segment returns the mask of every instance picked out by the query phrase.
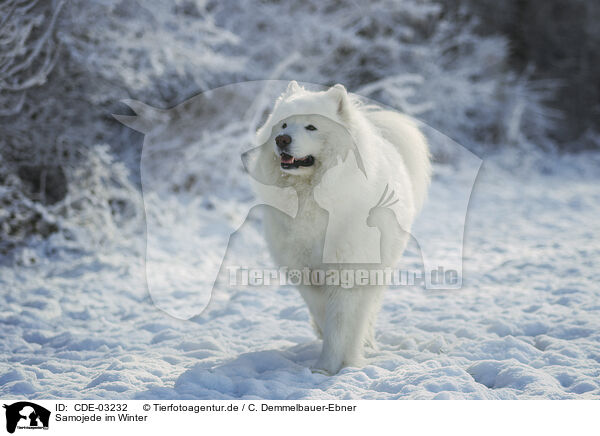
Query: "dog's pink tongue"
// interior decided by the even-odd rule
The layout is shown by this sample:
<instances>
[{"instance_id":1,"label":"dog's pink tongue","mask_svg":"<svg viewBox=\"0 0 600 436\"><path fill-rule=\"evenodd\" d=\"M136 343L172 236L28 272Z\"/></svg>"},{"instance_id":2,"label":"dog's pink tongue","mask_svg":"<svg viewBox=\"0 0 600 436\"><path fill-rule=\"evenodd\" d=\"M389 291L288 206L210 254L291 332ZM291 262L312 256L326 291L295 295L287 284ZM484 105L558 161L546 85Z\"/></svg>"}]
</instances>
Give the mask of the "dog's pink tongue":
<instances>
[{"instance_id":1,"label":"dog's pink tongue","mask_svg":"<svg viewBox=\"0 0 600 436\"><path fill-rule=\"evenodd\" d=\"M281 157L281 163L290 164L292 164L294 161L294 157L286 154L282 154Z\"/></svg>"}]
</instances>

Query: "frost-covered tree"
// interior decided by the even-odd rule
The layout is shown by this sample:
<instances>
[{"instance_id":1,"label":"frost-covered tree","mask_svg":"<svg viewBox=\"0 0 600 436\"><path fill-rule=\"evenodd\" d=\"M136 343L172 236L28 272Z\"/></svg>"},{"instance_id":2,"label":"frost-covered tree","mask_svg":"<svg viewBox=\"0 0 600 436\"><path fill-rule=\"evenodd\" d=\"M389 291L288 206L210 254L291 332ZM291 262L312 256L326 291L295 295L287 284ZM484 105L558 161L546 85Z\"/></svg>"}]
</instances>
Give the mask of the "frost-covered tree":
<instances>
[{"instance_id":1,"label":"frost-covered tree","mask_svg":"<svg viewBox=\"0 0 600 436\"><path fill-rule=\"evenodd\" d=\"M90 106L83 101L84 87L77 87L76 80L77 70L71 66L69 49L60 43L59 32L66 25L61 21L65 6L64 1L10 0L0 4L0 254L5 254L33 238L46 237L60 231L62 236L72 240L94 235L98 241L105 240L115 228L120 215L136 215L130 211L124 212L123 202L130 204L136 200L135 191L122 164L115 163L107 146L96 145L99 138L93 132L101 130L98 114L90 115ZM82 234L81 229L88 229L87 235Z\"/></svg>"},{"instance_id":2,"label":"frost-covered tree","mask_svg":"<svg viewBox=\"0 0 600 436\"><path fill-rule=\"evenodd\" d=\"M31 0L6 0L0 7L0 65L0 116L4 116L16 114L22 110L25 100L27 91L45 83L48 75L52 69L56 60L56 45L54 35L57 18L62 7L62 2L52 4Z\"/></svg>"}]
</instances>

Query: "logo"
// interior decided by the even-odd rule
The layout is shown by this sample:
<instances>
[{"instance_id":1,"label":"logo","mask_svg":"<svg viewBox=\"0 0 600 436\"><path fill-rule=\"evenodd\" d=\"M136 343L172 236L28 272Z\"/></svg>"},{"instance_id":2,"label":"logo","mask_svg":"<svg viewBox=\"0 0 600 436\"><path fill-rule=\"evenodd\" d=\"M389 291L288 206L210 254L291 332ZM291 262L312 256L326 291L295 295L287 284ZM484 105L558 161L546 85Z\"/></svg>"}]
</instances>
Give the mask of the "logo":
<instances>
[{"instance_id":1,"label":"logo","mask_svg":"<svg viewBox=\"0 0 600 436\"><path fill-rule=\"evenodd\" d=\"M17 402L10 405L2 405L6 410L6 428L9 433L14 433L16 429L41 429L48 430L49 422L51 412L45 408L34 403L22 401L23 402Z\"/></svg>"}]
</instances>

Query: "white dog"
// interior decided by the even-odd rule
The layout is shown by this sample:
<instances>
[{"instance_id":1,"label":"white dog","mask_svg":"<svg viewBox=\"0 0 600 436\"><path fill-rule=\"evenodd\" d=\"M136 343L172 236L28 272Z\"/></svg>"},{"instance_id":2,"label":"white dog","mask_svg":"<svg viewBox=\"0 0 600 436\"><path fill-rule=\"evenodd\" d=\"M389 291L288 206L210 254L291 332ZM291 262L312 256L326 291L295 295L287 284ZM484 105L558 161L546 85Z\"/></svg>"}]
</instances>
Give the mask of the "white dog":
<instances>
[{"instance_id":1,"label":"white dog","mask_svg":"<svg viewBox=\"0 0 600 436\"><path fill-rule=\"evenodd\" d=\"M363 105L341 85L336 85L324 92L313 92L306 90L293 81L279 98L270 116L257 133L258 151L247 165L252 176L262 184L292 189L258 191L266 204L279 204L282 199L273 197L297 193L297 214L293 218L274 208L268 208L264 217L266 240L273 256L280 266L298 270L342 271L375 270L396 266L406 245L412 223L425 198L430 179L431 165L426 141L411 119L403 115L376 107ZM344 366L357 366L362 363L364 343L374 345L374 326L384 287L362 279L354 287L341 286L330 273L324 283L301 283L298 288L310 311L317 334L323 339L323 350L313 369L335 375Z\"/></svg>"}]
</instances>

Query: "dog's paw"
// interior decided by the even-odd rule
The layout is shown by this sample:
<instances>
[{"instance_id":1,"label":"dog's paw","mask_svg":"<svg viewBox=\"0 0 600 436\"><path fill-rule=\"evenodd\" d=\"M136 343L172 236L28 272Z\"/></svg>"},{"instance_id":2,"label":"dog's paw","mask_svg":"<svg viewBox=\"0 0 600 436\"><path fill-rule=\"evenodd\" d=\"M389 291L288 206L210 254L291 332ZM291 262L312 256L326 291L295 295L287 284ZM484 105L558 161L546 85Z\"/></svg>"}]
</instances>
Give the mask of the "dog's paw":
<instances>
[{"instance_id":1,"label":"dog's paw","mask_svg":"<svg viewBox=\"0 0 600 436\"><path fill-rule=\"evenodd\" d=\"M313 373L318 373L331 376L339 373L343 368L350 367L355 367L359 368L363 366L367 362L363 357L359 357L355 356L352 358L347 358L343 360L335 359L324 359L322 355L317 361L314 366L310 368Z\"/></svg>"},{"instance_id":2,"label":"dog's paw","mask_svg":"<svg viewBox=\"0 0 600 436\"><path fill-rule=\"evenodd\" d=\"M321 368L319 368L315 367L311 367L310 369L313 374L320 374L328 376L329 376L333 375L326 370Z\"/></svg>"},{"instance_id":3,"label":"dog's paw","mask_svg":"<svg viewBox=\"0 0 600 436\"><path fill-rule=\"evenodd\" d=\"M315 364L310 370L314 373L320 373L328 375L336 375L343 366L342 361L338 359L325 359L322 354Z\"/></svg>"}]
</instances>

